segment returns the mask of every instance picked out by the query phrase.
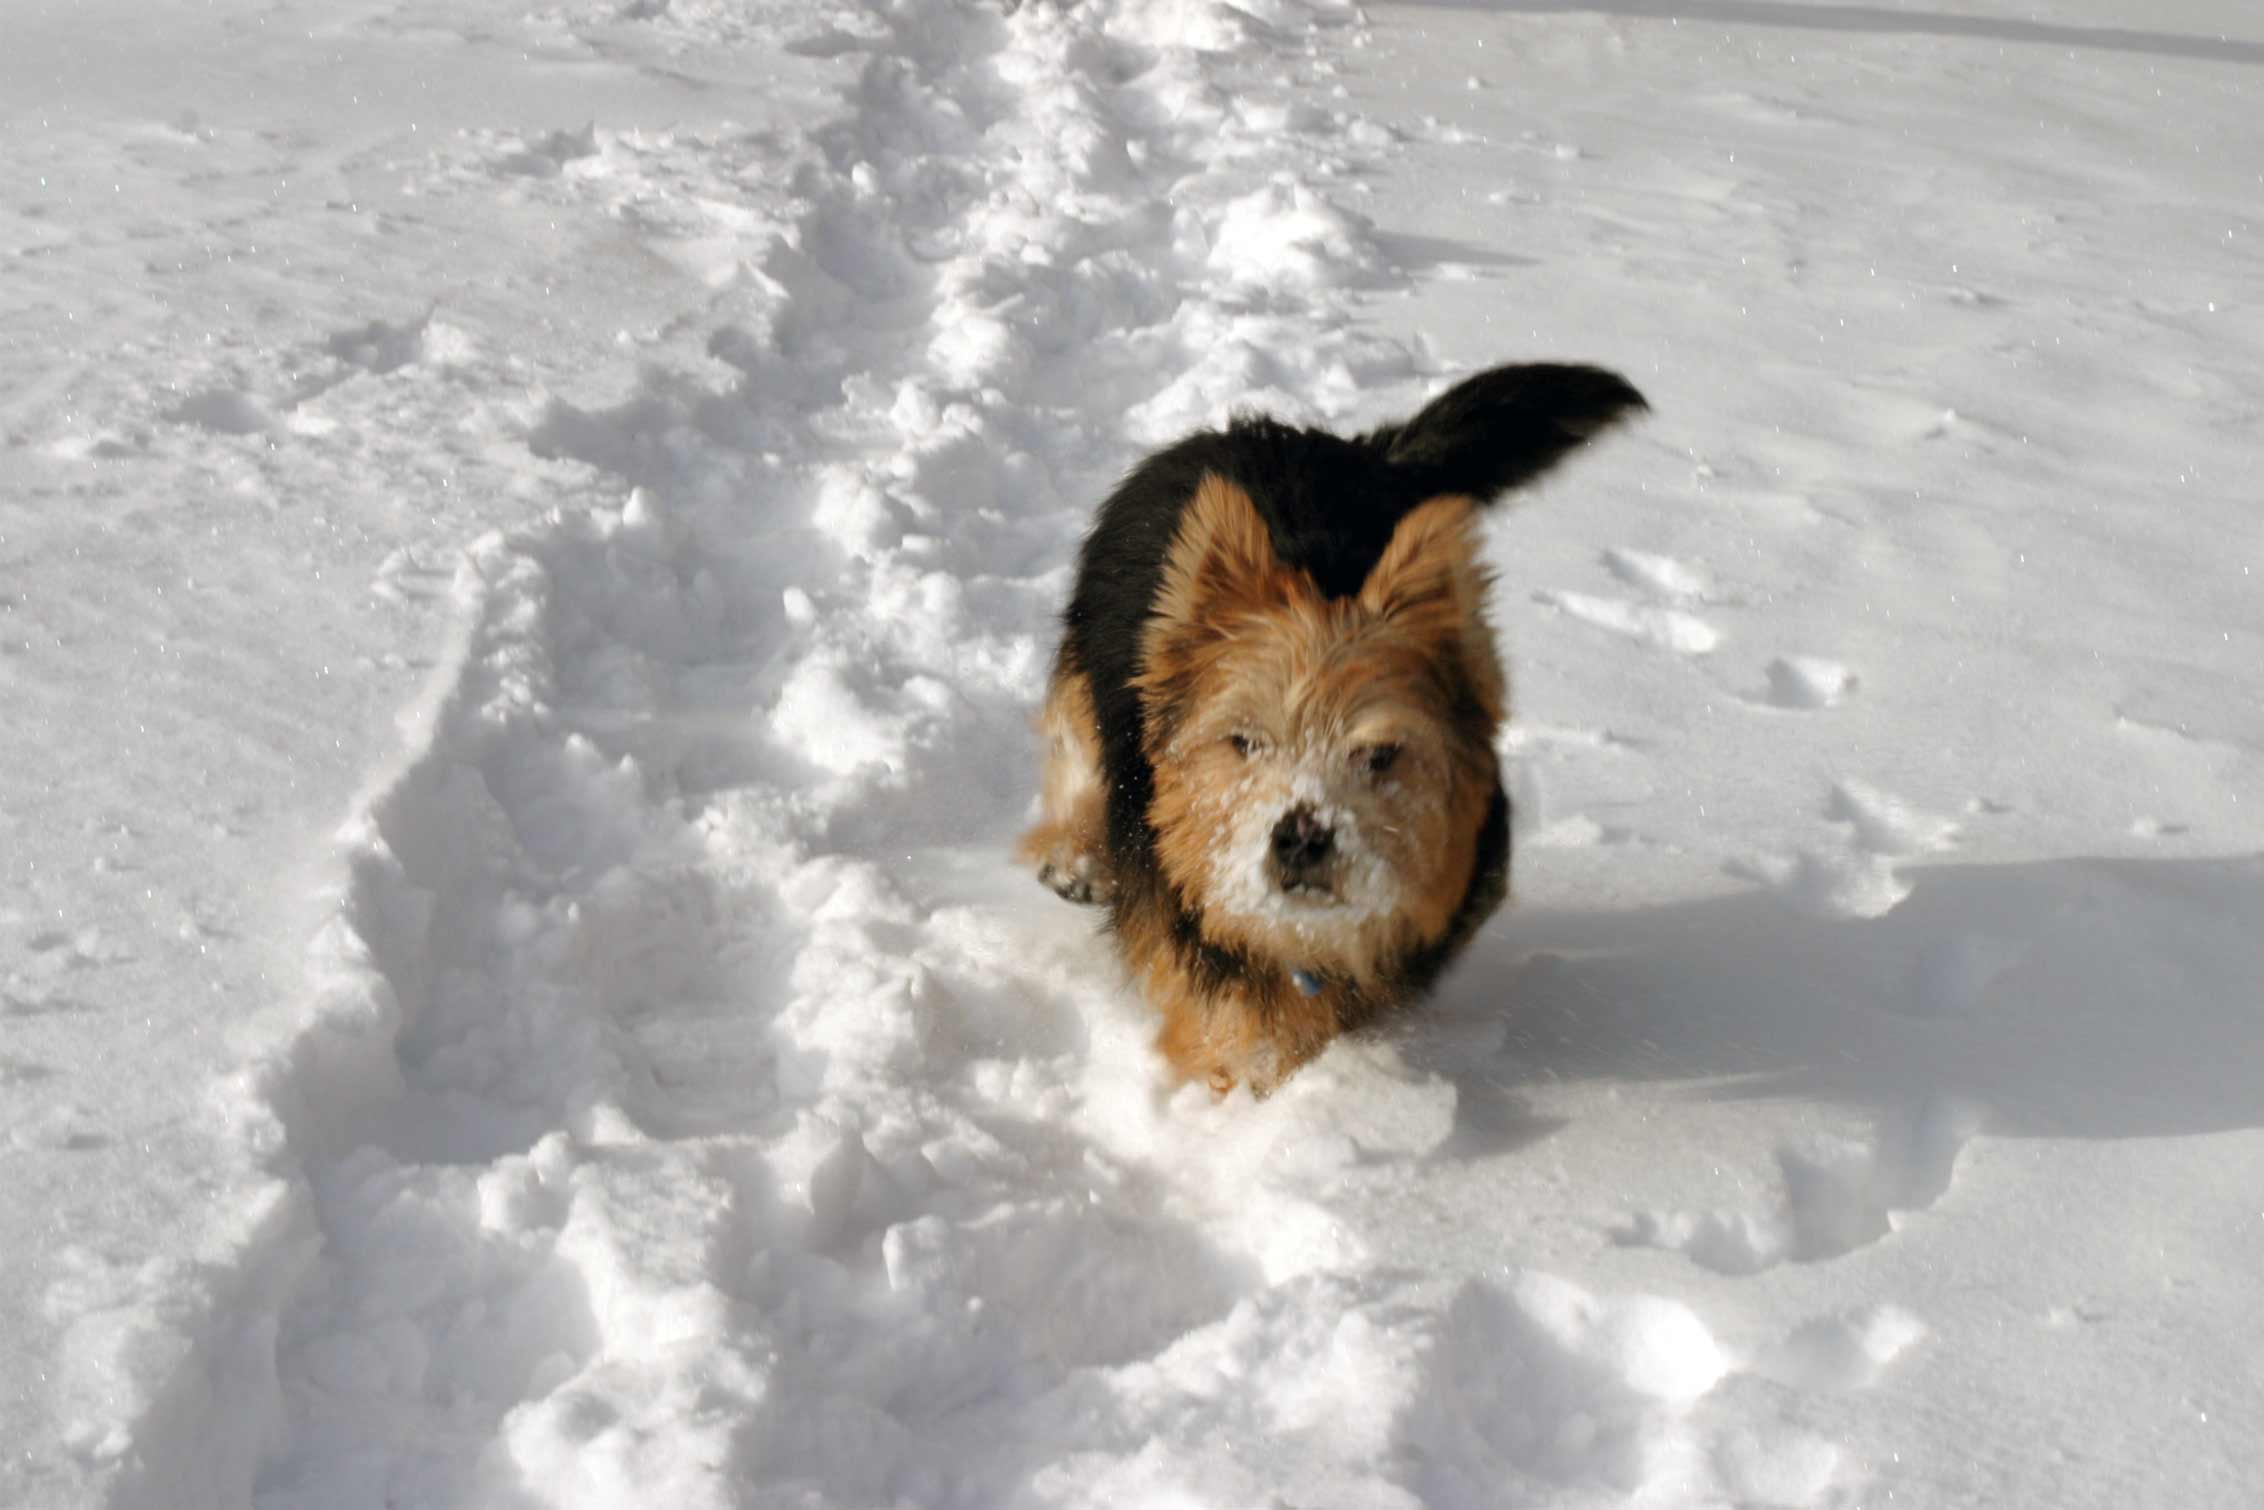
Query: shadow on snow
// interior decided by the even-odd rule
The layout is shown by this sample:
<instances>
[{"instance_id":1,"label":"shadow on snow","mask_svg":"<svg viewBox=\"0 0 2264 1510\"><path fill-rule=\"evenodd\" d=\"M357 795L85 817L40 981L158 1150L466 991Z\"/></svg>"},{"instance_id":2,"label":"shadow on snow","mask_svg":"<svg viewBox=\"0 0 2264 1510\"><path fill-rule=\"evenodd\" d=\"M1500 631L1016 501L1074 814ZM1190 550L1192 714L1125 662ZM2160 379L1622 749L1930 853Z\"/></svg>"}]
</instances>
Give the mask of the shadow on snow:
<instances>
[{"instance_id":1,"label":"shadow on snow","mask_svg":"<svg viewBox=\"0 0 2264 1510\"><path fill-rule=\"evenodd\" d=\"M1955 1102L1979 1106L1996 1135L2110 1138L2199 1134L2264 1124L2264 856L2169 861L2091 859L1911 868L1912 894L1889 915L1869 920L1813 919L1762 891L1629 912L1513 910L1484 934L1432 1008L1450 1040L1456 1025L1504 1014L1508 1031L1494 1054L1427 1066L1457 1081L1473 1121L1459 1136L1498 1150L1545 1136L1553 1127L1523 1110L1517 1088L1545 1080L1624 1079L1691 1080L1699 1097L1825 1097L1883 1109ZM1452 1058L1427 1053L1418 1028L1411 1058Z\"/></svg>"}]
</instances>

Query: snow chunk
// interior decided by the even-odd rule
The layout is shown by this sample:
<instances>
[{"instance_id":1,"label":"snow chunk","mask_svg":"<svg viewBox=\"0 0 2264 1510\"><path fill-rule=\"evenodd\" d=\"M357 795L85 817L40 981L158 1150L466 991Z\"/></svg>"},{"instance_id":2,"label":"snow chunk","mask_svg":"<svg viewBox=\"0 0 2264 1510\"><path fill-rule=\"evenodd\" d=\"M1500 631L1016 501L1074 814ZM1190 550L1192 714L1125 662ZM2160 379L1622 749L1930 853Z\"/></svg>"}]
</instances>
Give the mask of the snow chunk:
<instances>
[{"instance_id":1,"label":"snow chunk","mask_svg":"<svg viewBox=\"0 0 2264 1510\"><path fill-rule=\"evenodd\" d=\"M1366 220L1340 208L1300 180L1284 178L1226 204L1212 235L1208 264L1213 271L1248 287L1312 289L1345 286L1373 270L1380 261Z\"/></svg>"}]
</instances>

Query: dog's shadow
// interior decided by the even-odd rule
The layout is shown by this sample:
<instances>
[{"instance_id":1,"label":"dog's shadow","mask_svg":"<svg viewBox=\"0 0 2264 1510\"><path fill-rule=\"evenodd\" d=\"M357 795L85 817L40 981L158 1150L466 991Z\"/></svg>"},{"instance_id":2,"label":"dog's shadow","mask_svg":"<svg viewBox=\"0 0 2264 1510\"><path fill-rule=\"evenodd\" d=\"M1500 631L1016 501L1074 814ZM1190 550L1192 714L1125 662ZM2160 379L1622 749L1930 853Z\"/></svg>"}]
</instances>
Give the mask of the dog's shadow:
<instances>
[{"instance_id":1,"label":"dog's shadow","mask_svg":"<svg viewBox=\"0 0 2264 1510\"><path fill-rule=\"evenodd\" d=\"M1811 919L1764 891L1620 913L1513 908L1491 924L1401 1044L1409 1063L1452 1080L1460 1098L1453 1151L1469 1156L1517 1149L1562 1126L1530 1105L1539 1084L1603 1079L1685 1082L1692 1097L1821 1097L1879 1109L1953 1101L1978 1107L1998 1135L2112 1138L2192 1134L2264 1125L2264 856L2172 861L2077 859L2014 865L1943 865L1907 870L1911 894L1886 916L1868 920Z\"/></svg>"}]
</instances>

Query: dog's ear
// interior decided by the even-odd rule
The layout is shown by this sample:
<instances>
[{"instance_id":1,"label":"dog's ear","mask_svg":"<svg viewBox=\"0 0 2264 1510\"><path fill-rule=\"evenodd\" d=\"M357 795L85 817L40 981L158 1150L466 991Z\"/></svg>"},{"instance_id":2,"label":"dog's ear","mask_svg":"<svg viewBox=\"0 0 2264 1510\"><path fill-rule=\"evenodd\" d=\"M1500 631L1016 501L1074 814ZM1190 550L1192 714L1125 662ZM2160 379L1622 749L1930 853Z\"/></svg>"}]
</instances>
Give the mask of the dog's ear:
<instances>
[{"instance_id":1,"label":"dog's ear","mask_svg":"<svg viewBox=\"0 0 2264 1510\"><path fill-rule=\"evenodd\" d=\"M1411 633L1453 633L1482 612L1487 577L1476 559L1475 506L1467 495L1449 494L1431 499L1408 513L1398 524L1388 544L1368 574L1358 594L1361 606L1377 617L1393 621Z\"/></svg>"},{"instance_id":2,"label":"dog's ear","mask_svg":"<svg viewBox=\"0 0 2264 1510\"><path fill-rule=\"evenodd\" d=\"M1360 588L1358 600L1363 609L1419 643L1435 662L1459 666L1467 676L1467 690L1491 719L1500 719L1505 695L1503 676L1484 614L1490 575L1477 556L1476 505L1468 494L1452 493L1430 499L1406 514Z\"/></svg>"},{"instance_id":3,"label":"dog's ear","mask_svg":"<svg viewBox=\"0 0 2264 1510\"><path fill-rule=\"evenodd\" d=\"M1177 532L1166 558L1152 626L1171 636L1222 629L1248 614L1284 603L1300 588L1302 575L1284 567L1277 556L1269 530L1246 491L1216 474L1205 474L1179 520Z\"/></svg>"},{"instance_id":4,"label":"dog's ear","mask_svg":"<svg viewBox=\"0 0 2264 1510\"><path fill-rule=\"evenodd\" d=\"M1498 367L1469 378L1434 399L1409 420L1373 431L1361 438L1393 466L1414 473L1421 494L1464 493L1484 504L1544 473L1592 436L1648 405L1640 393L1620 375L1591 365L1530 364Z\"/></svg>"},{"instance_id":5,"label":"dog's ear","mask_svg":"<svg viewBox=\"0 0 2264 1510\"><path fill-rule=\"evenodd\" d=\"M1163 576L1142 635L1135 684L1142 690L1146 721L1143 741L1153 756L1166 747L1191 706L1194 693L1215 662L1216 654L1251 616L1315 596L1307 574L1282 565L1265 522L1245 490L1215 474L1205 474L1179 519L1177 532L1164 561Z\"/></svg>"}]
</instances>

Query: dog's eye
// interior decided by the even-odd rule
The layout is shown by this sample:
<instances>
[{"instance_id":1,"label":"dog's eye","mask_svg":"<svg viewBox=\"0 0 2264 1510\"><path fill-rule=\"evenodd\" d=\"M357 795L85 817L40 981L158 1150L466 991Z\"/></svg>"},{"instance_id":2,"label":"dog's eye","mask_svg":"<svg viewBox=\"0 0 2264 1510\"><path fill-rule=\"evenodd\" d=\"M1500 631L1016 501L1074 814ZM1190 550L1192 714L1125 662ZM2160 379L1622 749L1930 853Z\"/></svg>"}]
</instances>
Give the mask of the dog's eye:
<instances>
[{"instance_id":1,"label":"dog's eye","mask_svg":"<svg viewBox=\"0 0 2264 1510\"><path fill-rule=\"evenodd\" d=\"M1389 772L1400 757L1403 747L1398 744L1380 744L1366 747L1355 757L1367 774L1373 777L1379 777Z\"/></svg>"},{"instance_id":2,"label":"dog's eye","mask_svg":"<svg viewBox=\"0 0 2264 1510\"><path fill-rule=\"evenodd\" d=\"M1227 736L1227 741L1237 754L1246 759L1252 755L1256 747L1255 741L1249 736L1243 733L1237 732Z\"/></svg>"}]
</instances>

